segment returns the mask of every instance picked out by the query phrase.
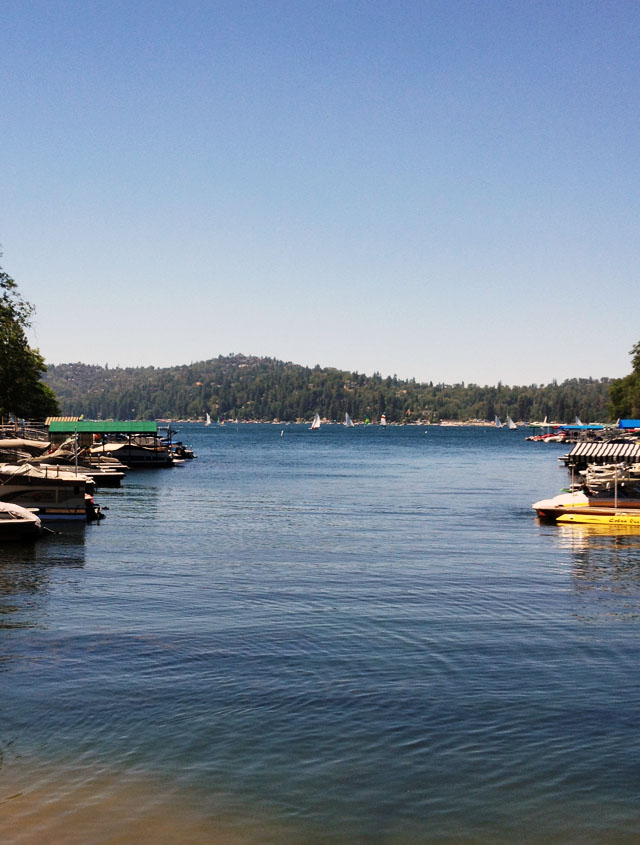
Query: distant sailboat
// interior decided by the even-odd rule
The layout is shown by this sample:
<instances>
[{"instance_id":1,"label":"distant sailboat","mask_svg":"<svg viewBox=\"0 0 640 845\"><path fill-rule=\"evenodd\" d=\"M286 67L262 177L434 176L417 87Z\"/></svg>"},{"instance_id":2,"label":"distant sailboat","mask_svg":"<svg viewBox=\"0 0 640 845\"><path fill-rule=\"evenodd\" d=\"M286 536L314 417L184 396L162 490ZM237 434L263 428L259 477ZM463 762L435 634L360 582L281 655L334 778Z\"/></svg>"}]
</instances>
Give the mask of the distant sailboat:
<instances>
[{"instance_id":1,"label":"distant sailboat","mask_svg":"<svg viewBox=\"0 0 640 845\"><path fill-rule=\"evenodd\" d=\"M320 428L321 424L320 417L318 413L316 413L314 417L313 421L310 427L310 430L317 430Z\"/></svg>"},{"instance_id":2,"label":"distant sailboat","mask_svg":"<svg viewBox=\"0 0 640 845\"><path fill-rule=\"evenodd\" d=\"M207 426L211 425L211 418L209 413L207 412L205 412L205 425Z\"/></svg>"},{"instance_id":3,"label":"distant sailboat","mask_svg":"<svg viewBox=\"0 0 640 845\"><path fill-rule=\"evenodd\" d=\"M345 421L344 425L347 427L354 427L354 424L349 414L345 412Z\"/></svg>"},{"instance_id":4,"label":"distant sailboat","mask_svg":"<svg viewBox=\"0 0 640 845\"><path fill-rule=\"evenodd\" d=\"M575 418L575 425L582 426L583 426L583 424L578 415Z\"/></svg>"},{"instance_id":5,"label":"distant sailboat","mask_svg":"<svg viewBox=\"0 0 640 845\"><path fill-rule=\"evenodd\" d=\"M502 424L498 416L496 414L495 416L494 423L496 428L502 428Z\"/></svg>"},{"instance_id":6,"label":"distant sailboat","mask_svg":"<svg viewBox=\"0 0 640 845\"><path fill-rule=\"evenodd\" d=\"M510 416L507 416L507 425L509 430L517 430L517 426L514 422Z\"/></svg>"},{"instance_id":7,"label":"distant sailboat","mask_svg":"<svg viewBox=\"0 0 640 845\"><path fill-rule=\"evenodd\" d=\"M380 418L380 426L386 426L387 424L386 414L382 414Z\"/></svg>"}]
</instances>

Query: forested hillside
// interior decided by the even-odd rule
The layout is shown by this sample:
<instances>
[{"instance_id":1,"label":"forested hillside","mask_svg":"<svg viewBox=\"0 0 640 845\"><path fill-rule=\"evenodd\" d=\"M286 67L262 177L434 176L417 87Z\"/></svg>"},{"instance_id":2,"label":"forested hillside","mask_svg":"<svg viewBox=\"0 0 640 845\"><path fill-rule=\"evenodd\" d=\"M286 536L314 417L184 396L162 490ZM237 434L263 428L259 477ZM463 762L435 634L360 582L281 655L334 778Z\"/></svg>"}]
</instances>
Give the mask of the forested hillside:
<instances>
[{"instance_id":1,"label":"forested hillside","mask_svg":"<svg viewBox=\"0 0 640 845\"><path fill-rule=\"evenodd\" d=\"M516 420L550 419L571 422L577 414L584 420L606 420L610 379L572 379L561 384L533 385L525 387L427 384L376 375L370 376L328 368L309 368L272 359L234 355L186 365L164 368L113 368L80 364L50 365L45 379L58 396L62 414L84 414L87 418L150 419L199 419L208 411L212 418L279 420L310 419L316 411L328 419L342 420L346 411L355 420L378 420L383 412L389 421L492 419L496 413L504 419L508 413Z\"/></svg>"}]
</instances>

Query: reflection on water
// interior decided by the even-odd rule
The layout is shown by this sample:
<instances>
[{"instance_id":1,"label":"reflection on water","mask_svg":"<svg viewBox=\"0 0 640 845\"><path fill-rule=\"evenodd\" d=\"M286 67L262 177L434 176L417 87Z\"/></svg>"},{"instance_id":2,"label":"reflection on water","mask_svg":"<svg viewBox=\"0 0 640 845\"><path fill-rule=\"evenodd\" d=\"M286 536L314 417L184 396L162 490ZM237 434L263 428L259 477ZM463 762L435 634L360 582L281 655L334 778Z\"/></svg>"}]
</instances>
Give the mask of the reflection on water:
<instances>
[{"instance_id":1,"label":"reflection on water","mask_svg":"<svg viewBox=\"0 0 640 845\"><path fill-rule=\"evenodd\" d=\"M0 545L0 629L23 628L34 628L40 626L42 619L38 605L45 600L51 585L51 572L53 568L72 570L85 567L85 531L91 530L91 526L70 523L57 526L53 535L47 533L37 541L25 543L9 543ZM0 652L0 666L7 657Z\"/></svg>"},{"instance_id":2,"label":"reflection on water","mask_svg":"<svg viewBox=\"0 0 640 845\"><path fill-rule=\"evenodd\" d=\"M527 506L558 485L558 466L533 448L498 431L467 432L400 429L384 433L336 427L325 435L249 426L201 430L197 461L181 469L129 474L122 489L99 493L109 510L104 524L36 544L19 557L2 555L0 596L14 625L0 636L5 665L2 681L0 812L19 842L300 842L304 843L466 841L613 841L637 829L637 626L627 623L638 606L637 537L537 525Z\"/></svg>"},{"instance_id":3,"label":"reflection on water","mask_svg":"<svg viewBox=\"0 0 640 845\"><path fill-rule=\"evenodd\" d=\"M573 556L572 572L578 605L577 616L588 622L603 620L635 620L640 618L640 533L635 526L577 525L557 525L556 542L559 548L570 550Z\"/></svg>"},{"instance_id":4,"label":"reflection on water","mask_svg":"<svg viewBox=\"0 0 640 845\"><path fill-rule=\"evenodd\" d=\"M124 484L125 488L113 488L101 490L96 497L100 504L106 506L108 518L115 516L118 521L134 522L142 518L153 520L162 518L166 519L167 515L165 507L166 503L161 501L161 494L164 486L166 492L167 473L171 473L180 469L164 468L160 469L148 469L128 470ZM122 499L126 499L126 507L121 507Z\"/></svg>"},{"instance_id":5,"label":"reflection on water","mask_svg":"<svg viewBox=\"0 0 640 845\"><path fill-rule=\"evenodd\" d=\"M640 546L640 532L637 526L629 525L607 525L574 523L576 524L556 524L558 546L575 550L588 547L593 541L603 537L614 538L635 538L637 546Z\"/></svg>"}]
</instances>

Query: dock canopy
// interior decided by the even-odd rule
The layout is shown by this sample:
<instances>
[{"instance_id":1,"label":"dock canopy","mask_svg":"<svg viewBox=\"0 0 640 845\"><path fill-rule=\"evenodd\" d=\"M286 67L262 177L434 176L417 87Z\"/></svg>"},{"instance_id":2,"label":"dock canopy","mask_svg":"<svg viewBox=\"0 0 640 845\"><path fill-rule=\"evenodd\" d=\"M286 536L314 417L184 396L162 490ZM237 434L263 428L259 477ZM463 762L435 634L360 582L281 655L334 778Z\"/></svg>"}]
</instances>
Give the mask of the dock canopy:
<instances>
[{"instance_id":1,"label":"dock canopy","mask_svg":"<svg viewBox=\"0 0 640 845\"><path fill-rule=\"evenodd\" d=\"M93 434L134 434L157 435L159 425L154 421L82 420L77 421L52 421L49 426L49 434L74 434L75 432Z\"/></svg>"},{"instance_id":2,"label":"dock canopy","mask_svg":"<svg viewBox=\"0 0 640 845\"><path fill-rule=\"evenodd\" d=\"M569 431L590 431L603 430L605 425L599 424L570 424L564 425L554 426L554 428L558 428L562 430Z\"/></svg>"},{"instance_id":3,"label":"dock canopy","mask_svg":"<svg viewBox=\"0 0 640 845\"><path fill-rule=\"evenodd\" d=\"M618 429L633 429L640 428L640 419L619 419L618 422Z\"/></svg>"}]
</instances>

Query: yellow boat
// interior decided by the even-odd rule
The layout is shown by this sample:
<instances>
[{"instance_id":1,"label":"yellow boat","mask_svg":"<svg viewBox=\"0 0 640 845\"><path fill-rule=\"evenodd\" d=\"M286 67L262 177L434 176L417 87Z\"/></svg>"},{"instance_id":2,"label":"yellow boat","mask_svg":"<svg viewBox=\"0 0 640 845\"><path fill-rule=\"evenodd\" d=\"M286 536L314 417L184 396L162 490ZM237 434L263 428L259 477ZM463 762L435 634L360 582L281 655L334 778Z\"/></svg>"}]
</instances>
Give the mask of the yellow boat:
<instances>
[{"instance_id":1,"label":"yellow boat","mask_svg":"<svg viewBox=\"0 0 640 845\"><path fill-rule=\"evenodd\" d=\"M557 517L556 522L563 524L571 523L576 524L604 525L615 526L633 526L640 529L640 514L636 514L620 512L611 515L582 513L577 513L563 514Z\"/></svg>"}]
</instances>

